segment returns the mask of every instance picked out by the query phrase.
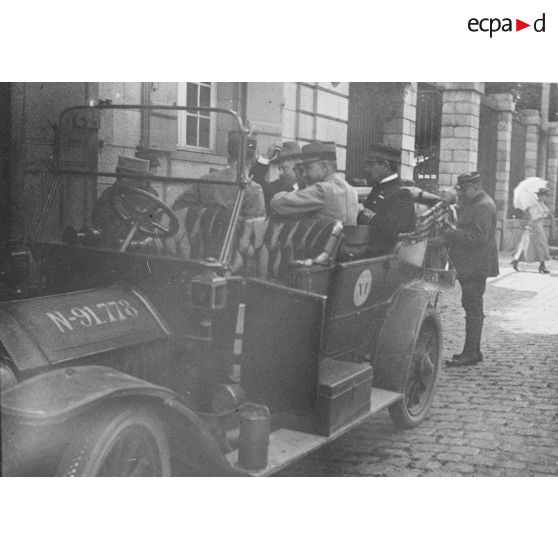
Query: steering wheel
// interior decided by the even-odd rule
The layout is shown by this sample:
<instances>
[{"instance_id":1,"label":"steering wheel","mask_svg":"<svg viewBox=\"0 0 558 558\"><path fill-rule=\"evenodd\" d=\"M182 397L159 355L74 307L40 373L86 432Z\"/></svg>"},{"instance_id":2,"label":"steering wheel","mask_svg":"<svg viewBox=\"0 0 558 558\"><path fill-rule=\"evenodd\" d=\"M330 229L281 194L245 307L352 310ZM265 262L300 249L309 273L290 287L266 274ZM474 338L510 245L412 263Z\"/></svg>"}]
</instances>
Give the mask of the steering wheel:
<instances>
[{"instance_id":1,"label":"steering wheel","mask_svg":"<svg viewBox=\"0 0 558 558\"><path fill-rule=\"evenodd\" d=\"M131 227L127 236L120 248L120 252L125 252L138 230L150 237L162 239L175 235L179 227L178 220L173 210L154 195L135 187L124 185L109 188L109 199L113 209L120 219ZM164 226L159 222L159 218L164 215L168 216L168 225Z\"/></svg>"}]
</instances>

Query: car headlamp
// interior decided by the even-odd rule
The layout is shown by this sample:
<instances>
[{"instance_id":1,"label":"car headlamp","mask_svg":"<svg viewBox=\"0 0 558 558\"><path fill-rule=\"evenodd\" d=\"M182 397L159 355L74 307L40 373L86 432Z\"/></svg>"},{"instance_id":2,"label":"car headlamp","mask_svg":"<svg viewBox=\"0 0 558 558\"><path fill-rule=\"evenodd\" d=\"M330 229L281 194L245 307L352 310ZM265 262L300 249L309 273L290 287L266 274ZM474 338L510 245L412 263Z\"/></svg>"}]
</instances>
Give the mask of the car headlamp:
<instances>
[{"instance_id":1,"label":"car headlamp","mask_svg":"<svg viewBox=\"0 0 558 558\"><path fill-rule=\"evenodd\" d=\"M217 310L225 308L226 302L226 278L217 275L214 271L210 271L200 276L194 277L191 282L191 305L202 309Z\"/></svg>"}]
</instances>

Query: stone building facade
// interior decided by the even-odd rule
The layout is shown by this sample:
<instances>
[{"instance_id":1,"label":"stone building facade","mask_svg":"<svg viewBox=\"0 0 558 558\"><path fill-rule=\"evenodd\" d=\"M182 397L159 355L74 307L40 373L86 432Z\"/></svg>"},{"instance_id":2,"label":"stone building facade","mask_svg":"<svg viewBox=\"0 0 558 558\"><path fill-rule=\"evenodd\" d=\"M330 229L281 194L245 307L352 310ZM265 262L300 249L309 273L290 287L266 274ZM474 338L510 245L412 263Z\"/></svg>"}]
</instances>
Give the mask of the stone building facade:
<instances>
[{"instance_id":1,"label":"stone building facade","mask_svg":"<svg viewBox=\"0 0 558 558\"><path fill-rule=\"evenodd\" d=\"M547 122L544 110L532 109L516 112L511 93L486 93L484 82L460 82L427 84L409 83L345 83L317 82L229 83L219 82L139 83L15 83L2 86L0 93L0 132L9 148L9 165L0 166L3 186L0 200L11 235L30 236L44 203L48 182L44 171L53 147L53 126L63 109L71 105L96 103L100 99L110 99L114 104L179 105L190 104L213 105L238 111L254 130L262 153L276 140L297 140L303 144L316 139L336 142L339 169L353 184L364 177L364 161L369 145L377 140L402 148L402 178L419 180L421 185L443 189L453 187L459 174L480 168L487 190L498 204L499 248L510 249L520 231L520 221L512 216L512 190L524 177L538 175L550 181L552 215L556 213L556 186L558 178L558 122ZM107 172L113 172L119 155L137 155L155 160L153 173L198 176L226 164L226 133L233 125L222 115L184 114L170 117L154 109L119 114L103 112L99 121L82 123L83 151L77 154L70 149L68 157L71 164ZM64 189L57 204L64 214L52 216L48 225L55 235L62 225L82 226L98 194L113 180L82 178L75 189L76 178L69 179L74 187ZM161 184L162 199L170 204L178 194L179 186ZM421 141L428 136L431 144L426 157L419 156ZM425 92L436 97L438 104L424 110ZM549 233L555 236L555 221L549 224Z\"/></svg>"}]
</instances>

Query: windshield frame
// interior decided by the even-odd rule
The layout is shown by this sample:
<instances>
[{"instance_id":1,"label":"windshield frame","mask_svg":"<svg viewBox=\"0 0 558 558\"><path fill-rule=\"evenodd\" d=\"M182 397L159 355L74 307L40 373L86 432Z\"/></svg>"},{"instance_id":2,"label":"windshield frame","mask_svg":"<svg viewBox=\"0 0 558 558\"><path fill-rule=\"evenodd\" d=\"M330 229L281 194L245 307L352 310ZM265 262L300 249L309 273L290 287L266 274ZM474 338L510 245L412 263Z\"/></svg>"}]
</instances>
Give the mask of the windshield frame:
<instances>
[{"instance_id":1,"label":"windshield frame","mask_svg":"<svg viewBox=\"0 0 558 558\"><path fill-rule=\"evenodd\" d=\"M39 240L55 198L61 186L61 177L70 176L118 178L116 177L136 179L138 174L132 174L78 169L65 167L61 159L61 146L63 125L67 118L74 113L86 111L120 111L133 110L166 111L170 112L185 111L191 112L204 111L224 114L230 116L241 138L238 149L238 162L235 181L228 181L194 178L183 176L168 176L149 174L145 175L146 179L154 183L161 182L175 184L219 184L238 188L230 219L227 225L226 234L217 261L223 268L229 268L235 231L239 217L246 186L249 182L249 178L245 172L246 151L249 132L238 113L231 109L206 106L138 104L114 104L109 101L100 101L96 104L71 106L63 110L59 115L58 122L54 127L54 142L53 153L46 171L53 177L44 206L32 236L34 242Z\"/></svg>"}]
</instances>

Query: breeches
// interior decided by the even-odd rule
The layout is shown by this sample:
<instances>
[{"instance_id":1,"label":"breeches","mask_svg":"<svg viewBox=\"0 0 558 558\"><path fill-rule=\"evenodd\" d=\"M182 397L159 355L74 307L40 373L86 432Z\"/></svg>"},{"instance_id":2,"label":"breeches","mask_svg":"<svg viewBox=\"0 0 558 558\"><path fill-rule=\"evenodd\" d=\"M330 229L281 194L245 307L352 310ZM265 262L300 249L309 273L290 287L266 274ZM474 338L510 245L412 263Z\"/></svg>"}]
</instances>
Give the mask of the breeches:
<instances>
[{"instance_id":1,"label":"breeches","mask_svg":"<svg viewBox=\"0 0 558 558\"><path fill-rule=\"evenodd\" d=\"M467 317L483 317L483 296L486 289L486 277L471 276L458 279L462 289L462 305L465 311Z\"/></svg>"}]
</instances>

